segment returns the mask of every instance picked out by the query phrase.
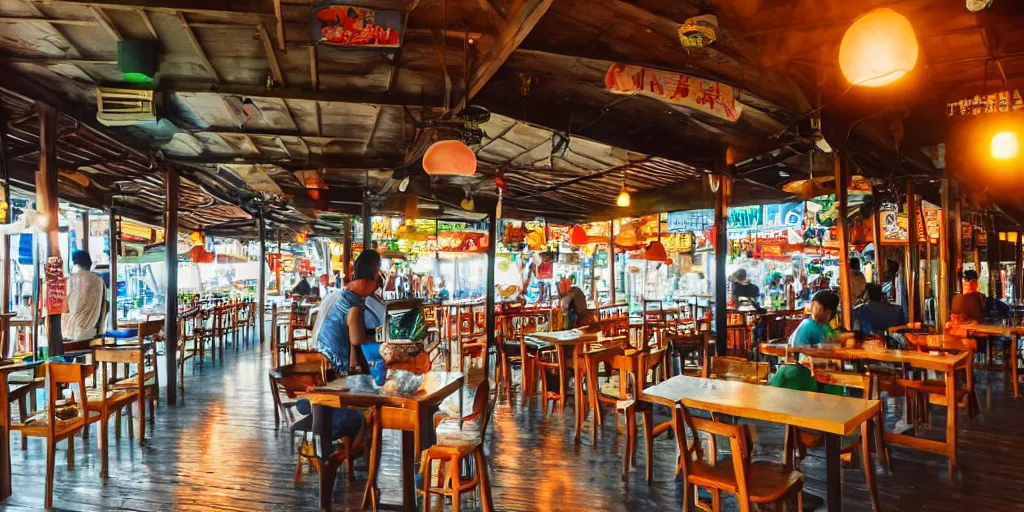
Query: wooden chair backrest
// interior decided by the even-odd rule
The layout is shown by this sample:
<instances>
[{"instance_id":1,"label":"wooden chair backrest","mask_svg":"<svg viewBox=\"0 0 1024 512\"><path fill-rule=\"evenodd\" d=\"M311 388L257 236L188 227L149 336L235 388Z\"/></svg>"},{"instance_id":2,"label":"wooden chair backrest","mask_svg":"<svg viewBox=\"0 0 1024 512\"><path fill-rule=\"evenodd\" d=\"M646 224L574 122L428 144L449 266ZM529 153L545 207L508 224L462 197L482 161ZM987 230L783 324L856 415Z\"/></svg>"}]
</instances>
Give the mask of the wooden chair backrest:
<instances>
[{"instance_id":1,"label":"wooden chair backrest","mask_svg":"<svg viewBox=\"0 0 1024 512\"><path fill-rule=\"evenodd\" d=\"M69 422L62 422L62 430L84 424L87 417L87 406L88 402L85 385L85 378L87 365L74 363L46 362L46 371L48 427L51 438L55 434L57 425L56 408L56 403L61 393L61 389L68 388L73 384L77 385L77 390L73 390L75 399L73 407L77 410L77 416Z\"/></svg>"},{"instance_id":2,"label":"wooden chair backrest","mask_svg":"<svg viewBox=\"0 0 1024 512\"><path fill-rule=\"evenodd\" d=\"M770 365L766 362L759 362L749 361L743 358L727 356L717 356L711 358L710 364L711 368L710 377L725 380L737 380L754 383L767 383L768 376L770 372Z\"/></svg>"},{"instance_id":3,"label":"wooden chair backrest","mask_svg":"<svg viewBox=\"0 0 1024 512\"><path fill-rule=\"evenodd\" d=\"M745 350L749 349L751 336L750 329L745 325L731 325L726 328L727 347L732 350Z\"/></svg>"},{"instance_id":4,"label":"wooden chair backrest","mask_svg":"<svg viewBox=\"0 0 1024 512\"><path fill-rule=\"evenodd\" d=\"M145 338L154 336L162 330L164 326L164 320L147 320L139 323L138 328L137 340L141 345Z\"/></svg>"},{"instance_id":5,"label":"wooden chair backrest","mask_svg":"<svg viewBox=\"0 0 1024 512\"><path fill-rule=\"evenodd\" d=\"M907 344L916 348L920 351L931 350L947 351L952 352L977 351L977 342L975 339L945 334L923 334L907 332L903 334Z\"/></svg>"},{"instance_id":6,"label":"wooden chair backrest","mask_svg":"<svg viewBox=\"0 0 1024 512\"><path fill-rule=\"evenodd\" d=\"M695 459L689 456L682 457L684 468L684 476L694 474L695 465L713 466L717 460L717 453L709 453L710 464L704 461L698 433L703 432L708 435L726 438L729 442L732 461L733 475L725 475L721 484L730 487L734 486L741 511L750 511L750 506L747 477L750 467L751 460L749 448L749 438L748 425L732 425L709 419L692 417L684 406L680 411L683 418L683 423L691 429L693 436L694 449L697 455ZM709 443L710 448L714 451L717 443Z\"/></svg>"},{"instance_id":7,"label":"wooden chair backrest","mask_svg":"<svg viewBox=\"0 0 1024 512\"><path fill-rule=\"evenodd\" d=\"M848 388L861 390L864 400L869 400L874 393L873 377L870 372L864 373L821 371L814 371L814 377L821 384L841 386Z\"/></svg>"}]
</instances>

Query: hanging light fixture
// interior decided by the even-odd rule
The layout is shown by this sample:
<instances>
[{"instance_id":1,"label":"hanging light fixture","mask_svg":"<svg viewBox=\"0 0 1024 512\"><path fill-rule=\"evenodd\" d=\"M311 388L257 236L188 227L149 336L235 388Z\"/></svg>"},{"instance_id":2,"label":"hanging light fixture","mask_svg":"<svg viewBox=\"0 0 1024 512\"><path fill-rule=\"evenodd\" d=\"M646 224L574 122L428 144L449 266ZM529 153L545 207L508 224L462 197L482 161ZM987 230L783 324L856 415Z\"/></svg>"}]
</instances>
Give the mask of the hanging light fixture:
<instances>
[{"instance_id":1,"label":"hanging light fixture","mask_svg":"<svg viewBox=\"0 0 1024 512\"><path fill-rule=\"evenodd\" d=\"M853 22L844 35L840 46L839 61L841 71L851 84L869 87L881 87L900 79L915 67L918 57L918 44L913 27L905 17L888 8L878 8L867 13Z\"/></svg>"},{"instance_id":2,"label":"hanging light fixture","mask_svg":"<svg viewBox=\"0 0 1024 512\"><path fill-rule=\"evenodd\" d=\"M991 154L994 159L999 160L1010 160L1014 159L1018 156L1020 149L1019 140L1016 133L1011 131L1004 131L994 135L991 141Z\"/></svg>"},{"instance_id":3,"label":"hanging light fixture","mask_svg":"<svg viewBox=\"0 0 1024 512\"><path fill-rule=\"evenodd\" d=\"M431 145L424 154L422 165L425 172L429 175L473 175L477 168L477 159L473 150L460 140L442 140Z\"/></svg>"},{"instance_id":4,"label":"hanging light fixture","mask_svg":"<svg viewBox=\"0 0 1024 512\"><path fill-rule=\"evenodd\" d=\"M295 241L300 244L303 244L307 242L308 236L306 232L298 232L295 237Z\"/></svg>"},{"instance_id":5,"label":"hanging light fixture","mask_svg":"<svg viewBox=\"0 0 1024 512\"><path fill-rule=\"evenodd\" d=\"M617 198L616 203L617 207L629 207L631 203L631 198L626 188L626 172L624 168L623 173L623 177L621 185L620 193Z\"/></svg>"}]
</instances>

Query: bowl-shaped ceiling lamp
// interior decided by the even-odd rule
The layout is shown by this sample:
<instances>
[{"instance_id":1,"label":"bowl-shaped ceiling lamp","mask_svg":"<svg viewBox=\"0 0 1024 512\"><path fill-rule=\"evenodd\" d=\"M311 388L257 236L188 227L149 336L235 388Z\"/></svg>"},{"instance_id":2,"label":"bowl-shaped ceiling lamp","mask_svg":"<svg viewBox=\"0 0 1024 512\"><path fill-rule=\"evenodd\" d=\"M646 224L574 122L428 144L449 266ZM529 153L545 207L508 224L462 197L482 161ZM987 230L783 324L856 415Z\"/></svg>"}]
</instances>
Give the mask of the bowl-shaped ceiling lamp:
<instances>
[{"instance_id":1,"label":"bowl-shaped ceiling lamp","mask_svg":"<svg viewBox=\"0 0 1024 512\"><path fill-rule=\"evenodd\" d=\"M915 67L918 57L918 44L914 30L909 21L903 16L888 8L878 8L867 13L856 20L847 30L840 45L839 60L841 71L851 84L869 87L881 87L900 79Z\"/></svg>"},{"instance_id":2,"label":"bowl-shaped ceiling lamp","mask_svg":"<svg viewBox=\"0 0 1024 512\"><path fill-rule=\"evenodd\" d=\"M429 175L473 175L477 168L477 159L475 153L465 144L459 140L444 140L435 143L429 147L424 155L422 165L425 172Z\"/></svg>"},{"instance_id":3,"label":"bowl-shaped ceiling lamp","mask_svg":"<svg viewBox=\"0 0 1024 512\"><path fill-rule=\"evenodd\" d=\"M638 259L649 261L665 262L668 258L666 250L663 244L659 241L651 242L644 251L642 256Z\"/></svg>"}]
</instances>

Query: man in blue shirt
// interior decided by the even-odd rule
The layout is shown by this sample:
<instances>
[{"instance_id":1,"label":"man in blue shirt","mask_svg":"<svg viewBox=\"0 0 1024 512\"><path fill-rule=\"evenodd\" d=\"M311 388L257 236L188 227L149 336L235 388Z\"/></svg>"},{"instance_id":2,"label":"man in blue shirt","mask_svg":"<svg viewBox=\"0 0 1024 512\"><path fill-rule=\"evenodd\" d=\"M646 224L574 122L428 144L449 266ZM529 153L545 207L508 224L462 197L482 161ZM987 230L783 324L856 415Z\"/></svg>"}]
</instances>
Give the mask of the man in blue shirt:
<instances>
[{"instance_id":1,"label":"man in blue shirt","mask_svg":"<svg viewBox=\"0 0 1024 512\"><path fill-rule=\"evenodd\" d=\"M828 290L823 290L815 293L810 306L809 317L802 322L790 337L789 344L793 346L814 346L836 339L837 333L829 325L837 312L840 300L836 294Z\"/></svg>"},{"instance_id":2,"label":"man in blue shirt","mask_svg":"<svg viewBox=\"0 0 1024 512\"><path fill-rule=\"evenodd\" d=\"M883 293L880 285L872 283L867 285L866 290L868 301L858 309L859 315L860 330L867 334L884 334L890 328L906 324L906 320L902 308L883 302Z\"/></svg>"}]
</instances>

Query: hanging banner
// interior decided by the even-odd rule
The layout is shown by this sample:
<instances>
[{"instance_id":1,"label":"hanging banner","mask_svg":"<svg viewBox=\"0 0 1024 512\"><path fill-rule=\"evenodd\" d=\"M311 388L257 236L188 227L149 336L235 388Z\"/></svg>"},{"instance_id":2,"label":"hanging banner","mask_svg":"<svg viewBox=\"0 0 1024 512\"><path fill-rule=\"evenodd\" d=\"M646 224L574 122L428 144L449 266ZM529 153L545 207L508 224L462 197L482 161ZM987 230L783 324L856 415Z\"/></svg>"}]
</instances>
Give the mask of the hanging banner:
<instances>
[{"instance_id":1,"label":"hanging banner","mask_svg":"<svg viewBox=\"0 0 1024 512\"><path fill-rule=\"evenodd\" d=\"M393 48L400 48L402 24L402 12L382 10L347 5L330 0L319 0L313 5L310 39L314 43L353 48L366 48L370 49Z\"/></svg>"},{"instance_id":2,"label":"hanging banner","mask_svg":"<svg viewBox=\"0 0 1024 512\"><path fill-rule=\"evenodd\" d=\"M1017 112L1024 110L1024 100L1020 91L1016 90L1007 90L989 94L976 95L953 102L947 103L947 117L964 117L998 113Z\"/></svg>"},{"instance_id":3,"label":"hanging banner","mask_svg":"<svg viewBox=\"0 0 1024 512\"><path fill-rule=\"evenodd\" d=\"M438 234L437 241L438 250L446 252L468 252L472 253L485 252L489 246L487 234L483 233L469 232L445 232L443 231Z\"/></svg>"},{"instance_id":4,"label":"hanging banner","mask_svg":"<svg viewBox=\"0 0 1024 512\"><path fill-rule=\"evenodd\" d=\"M805 210L805 202L797 202L768 205L763 205L763 226L766 228L790 228L802 226L804 222Z\"/></svg>"},{"instance_id":5,"label":"hanging banner","mask_svg":"<svg viewBox=\"0 0 1024 512\"><path fill-rule=\"evenodd\" d=\"M683 233L689 231L704 231L713 227L714 215L713 210L709 209L697 210L674 212L667 213L667 229L669 233Z\"/></svg>"},{"instance_id":6,"label":"hanging banner","mask_svg":"<svg viewBox=\"0 0 1024 512\"><path fill-rule=\"evenodd\" d=\"M895 244L903 244L907 243L909 239L907 214L898 212L896 205L889 203L881 205L879 209L879 220L881 228L882 243Z\"/></svg>"},{"instance_id":7,"label":"hanging banner","mask_svg":"<svg viewBox=\"0 0 1024 512\"><path fill-rule=\"evenodd\" d=\"M668 103L694 109L728 121L735 121L740 117L742 106L736 99L735 89L727 85L678 73L625 64L611 64L605 78L605 85L612 93L629 95L638 94L658 99Z\"/></svg>"},{"instance_id":8,"label":"hanging banner","mask_svg":"<svg viewBox=\"0 0 1024 512\"><path fill-rule=\"evenodd\" d=\"M763 226L763 210L761 206L748 206L744 207L733 207L728 209L728 221L727 225L728 229L756 229Z\"/></svg>"}]
</instances>

